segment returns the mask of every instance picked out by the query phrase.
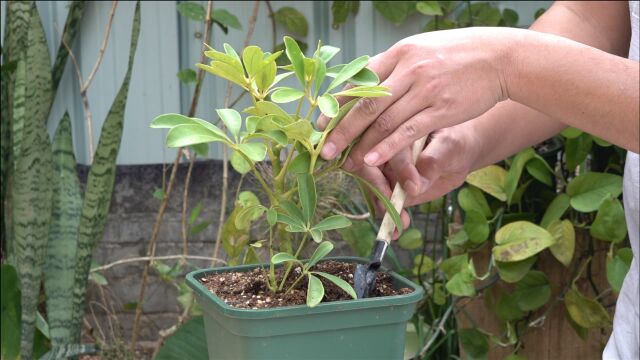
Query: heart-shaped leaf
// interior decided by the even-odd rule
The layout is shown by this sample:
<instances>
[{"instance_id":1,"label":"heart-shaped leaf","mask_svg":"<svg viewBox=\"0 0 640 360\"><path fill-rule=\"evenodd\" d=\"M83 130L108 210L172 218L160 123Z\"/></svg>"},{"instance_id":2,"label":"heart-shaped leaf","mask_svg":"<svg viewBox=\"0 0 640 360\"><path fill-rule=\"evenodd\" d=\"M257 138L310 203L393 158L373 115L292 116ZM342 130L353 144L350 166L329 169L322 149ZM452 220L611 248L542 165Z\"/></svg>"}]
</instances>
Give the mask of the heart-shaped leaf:
<instances>
[{"instance_id":1,"label":"heart-shaped leaf","mask_svg":"<svg viewBox=\"0 0 640 360\"><path fill-rule=\"evenodd\" d=\"M506 262L520 261L532 256L552 245L555 241L553 237L547 230L527 221L518 221L508 224L503 227L496 233L495 240L498 245L493 248L492 252L495 260Z\"/></svg>"},{"instance_id":2,"label":"heart-shaped leaf","mask_svg":"<svg viewBox=\"0 0 640 360\"><path fill-rule=\"evenodd\" d=\"M523 311L531 311L537 309L547 303L551 294L551 288L547 277L542 271L530 271L516 284L516 288L514 294L518 307Z\"/></svg>"},{"instance_id":3,"label":"heart-shaped leaf","mask_svg":"<svg viewBox=\"0 0 640 360\"><path fill-rule=\"evenodd\" d=\"M492 215L491 211L485 197L479 189L473 186L468 186L461 189L458 193L458 202L461 208L467 212L473 210L474 210L482 214L487 218Z\"/></svg>"},{"instance_id":4,"label":"heart-shaped leaf","mask_svg":"<svg viewBox=\"0 0 640 360\"><path fill-rule=\"evenodd\" d=\"M507 201L507 195L504 188L505 180L507 173L502 167L495 165L491 165L475 171L467 175L466 182L478 188L491 195L499 200L503 201Z\"/></svg>"},{"instance_id":5,"label":"heart-shaped leaf","mask_svg":"<svg viewBox=\"0 0 640 360\"><path fill-rule=\"evenodd\" d=\"M630 268L633 257L633 254L630 248L623 248L618 250L615 257L607 259L607 263L606 267L607 271L607 279L612 288L616 293L620 292L625 278Z\"/></svg>"},{"instance_id":6,"label":"heart-shaped leaf","mask_svg":"<svg viewBox=\"0 0 640 360\"><path fill-rule=\"evenodd\" d=\"M617 243L625 239L627 232L624 210L620 201L616 198L609 197L603 201L599 208L595 219L590 228L590 234L594 237L601 240Z\"/></svg>"},{"instance_id":7,"label":"heart-shaped leaf","mask_svg":"<svg viewBox=\"0 0 640 360\"><path fill-rule=\"evenodd\" d=\"M504 262L496 261L496 267L498 271L500 278L506 282L510 283L514 283L520 281L529 271L535 262L537 257L533 256L520 261L510 262Z\"/></svg>"},{"instance_id":8,"label":"heart-shaped leaf","mask_svg":"<svg viewBox=\"0 0 640 360\"><path fill-rule=\"evenodd\" d=\"M607 328L611 326L611 318L601 304L594 300L586 298L575 289L571 288L565 295L564 300L566 308L572 320L576 322L580 326L588 329L593 328Z\"/></svg>"},{"instance_id":9,"label":"heart-shaped leaf","mask_svg":"<svg viewBox=\"0 0 640 360\"><path fill-rule=\"evenodd\" d=\"M551 223L561 218L569 207L570 205L570 198L566 193L561 193L556 196L552 201L547 208L543 217L541 221L540 226L544 228L548 228Z\"/></svg>"},{"instance_id":10,"label":"heart-shaped leaf","mask_svg":"<svg viewBox=\"0 0 640 360\"><path fill-rule=\"evenodd\" d=\"M622 193L622 177L617 175L606 173L586 172L573 179L567 186L567 194L571 197L570 204L576 210L582 212L591 212L597 210L605 199L610 196L615 199Z\"/></svg>"},{"instance_id":11,"label":"heart-shaped leaf","mask_svg":"<svg viewBox=\"0 0 640 360\"><path fill-rule=\"evenodd\" d=\"M557 220L550 224L547 230L551 233L555 240L555 243L549 248L554 257L565 266L568 267L573 257L575 249L575 231L572 223L568 220Z\"/></svg>"}]
</instances>

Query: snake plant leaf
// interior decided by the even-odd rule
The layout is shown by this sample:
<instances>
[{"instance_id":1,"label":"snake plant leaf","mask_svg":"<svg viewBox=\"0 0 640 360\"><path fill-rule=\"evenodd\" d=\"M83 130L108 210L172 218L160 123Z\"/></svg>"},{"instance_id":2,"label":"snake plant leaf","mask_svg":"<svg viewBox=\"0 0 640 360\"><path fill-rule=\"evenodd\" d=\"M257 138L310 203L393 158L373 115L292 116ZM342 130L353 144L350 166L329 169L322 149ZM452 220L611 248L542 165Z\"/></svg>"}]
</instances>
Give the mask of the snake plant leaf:
<instances>
[{"instance_id":1,"label":"snake plant leaf","mask_svg":"<svg viewBox=\"0 0 640 360\"><path fill-rule=\"evenodd\" d=\"M35 324L40 284L45 258L51 208L52 186L51 182L52 164L52 154L47 130L45 125L52 97L50 62L44 30L35 4L31 9L26 57L24 61L27 70L25 75L25 95L29 102L29 106L25 106L22 133L22 143L30 146L22 146L16 160L15 179L12 190L13 210L13 230L17 270L21 281L22 301L22 315L21 354L24 359L32 356Z\"/></svg>"},{"instance_id":2,"label":"snake plant leaf","mask_svg":"<svg viewBox=\"0 0 640 360\"><path fill-rule=\"evenodd\" d=\"M73 150L71 122L68 113L65 113L55 133L53 144L53 190L52 209L46 260L45 267L45 292L47 299L47 312L50 330L50 339L54 347L72 343L72 336L70 332L73 303L72 291L74 284L75 262L77 239L82 203L81 189L76 168L76 161Z\"/></svg>"},{"instance_id":3,"label":"snake plant leaf","mask_svg":"<svg viewBox=\"0 0 640 360\"><path fill-rule=\"evenodd\" d=\"M99 141L89 173L81 215L76 260L75 282L73 296L74 311L71 332L76 337L74 343L78 343L85 306L86 289L93 250L102 236L110 205L115 178L116 166L116 160L122 136L126 103L137 44L140 31L140 2L136 6L131 33L130 50L127 71L121 86L115 98L104 122Z\"/></svg>"},{"instance_id":4,"label":"snake plant leaf","mask_svg":"<svg viewBox=\"0 0 640 360\"><path fill-rule=\"evenodd\" d=\"M52 360L72 358L77 357L81 355L92 355L97 353L98 349L95 345L91 344L67 344L63 345L54 346L38 360Z\"/></svg>"},{"instance_id":5,"label":"snake plant leaf","mask_svg":"<svg viewBox=\"0 0 640 360\"><path fill-rule=\"evenodd\" d=\"M2 287L0 294L1 323L0 352L0 358L5 359L18 359L20 352L20 331L21 325L20 321L21 307L19 281L15 267L8 264L0 264L0 275Z\"/></svg>"},{"instance_id":6,"label":"snake plant leaf","mask_svg":"<svg viewBox=\"0 0 640 360\"><path fill-rule=\"evenodd\" d=\"M188 359L193 360L207 360L208 356L204 326L204 321L202 316L195 316L181 326L171 335L160 349L155 359L160 360Z\"/></svg>"},{"instance_id":7,"label":"snake plant leaf","mask_svg":"<svg viewBox=\"0 0 640 360\"><path fill-rule=\"evenodd\" d=\"M63 74L64 70L69 54L64 44L73 44L75 38L77 34L85 8L86 1L74 0L69 6L69 10L62 35L62 39L58 49L56 59L52 71L53 90L57 89Z\"/></svg>"}]
</instances>

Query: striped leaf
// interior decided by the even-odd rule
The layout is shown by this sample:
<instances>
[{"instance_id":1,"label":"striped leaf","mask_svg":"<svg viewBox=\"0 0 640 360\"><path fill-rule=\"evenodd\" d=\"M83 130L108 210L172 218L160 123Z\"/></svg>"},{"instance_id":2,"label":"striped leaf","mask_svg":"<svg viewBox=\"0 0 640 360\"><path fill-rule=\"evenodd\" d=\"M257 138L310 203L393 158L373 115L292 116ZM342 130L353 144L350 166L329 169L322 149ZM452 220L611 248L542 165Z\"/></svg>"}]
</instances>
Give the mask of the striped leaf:
<instances>
[{"instance_id":1,"label":"striped leaf","mask_svg":"<svg viewBox=\"0 0 640 360\"><path fill-rule=\"evenodd\" d=\"M69 10L62 35L62 39L58 49L56 59L52 71L53 89L56 90L62 77L69 54L66 48L63 44L63 42L71 46L73 43L78 31L84 11L86 2L78 0L73 0L69 6Z\"/></svg>"},{"instance_id":2,"label":"striped leaf","mask_svg":"<svg viewBox=\"0 0 640 360\"><path fill-rule=\"evenodd\" d=\"M76 249L82 201L80 185L76 169L76 161L73 150L71 120L66 112L57 128L53 143L53 194L51 218L45 268L45 290L47 301L47 310L51 341L53 346L72 343L71 328L71 319L73 311L73 297L72 293L74 282Z\"/></svg>"},{"instance_id":3,"label":"striped leaf","mask_svg":"<svg viewBox=\"0 0 640 360\"><path fill-rule=\"evenodd\" d=\"M132 29L129 58L127 71L121 87L116 96L104 122L92 165L88 177L80 221L76 260L75 284L73 294L73 301L72 334L76 337L74 342L78 342L85 308L85 301L86 289L92 254L93 250L102 236L110 205L116 170L116 160L121 141L126 103L133 64L140 28L140 6L139 1L136 6Z\"/></svg>"},{"instance_id":4,"label":"striped leaf","mask_svg":"<svg viewBox=\"0 0 640 360\"><path fill-rule=\"evenodd\" d=\"M55 346L38 360L55 360L62 359L75 358L81 355L91 355L96 354L98 350L95 345L91 344L70 344L66 345Z\"/></svg>"},{"instance_id":5,"label":"striped leaf","mask_svg":"<svg viewBox=\"0 0 640 360\"><path fill-rule=\"evenodd\" d=\"M52 155L48 133L45 124L52 96L51 83L50 60L44 31L35 4L31 7L28 41L29 45L26 50L25 95L30 104L24 108L24 121L22 129L22 143L29 146L22 146L15 159L16 163L15 176L13 187L13 231L17 270L21 282L22 300L22 315L21 354L26 360L32 356L34 331L42 271L45 259L51 209L52 189L51 185L52 163ZM22 76L19 72L18 78Z\"/></svg>"}]
</instances>

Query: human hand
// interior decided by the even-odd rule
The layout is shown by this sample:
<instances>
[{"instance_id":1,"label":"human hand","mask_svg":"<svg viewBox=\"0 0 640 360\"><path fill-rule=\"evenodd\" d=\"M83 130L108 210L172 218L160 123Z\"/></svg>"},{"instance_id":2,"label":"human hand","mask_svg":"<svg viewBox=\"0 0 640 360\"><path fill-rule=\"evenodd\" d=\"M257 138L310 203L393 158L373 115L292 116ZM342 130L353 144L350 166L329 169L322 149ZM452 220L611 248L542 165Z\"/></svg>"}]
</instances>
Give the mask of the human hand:
<instances>
[{"instance_id":1,"label":"human hand","mask_svg":"<svg viewBox=\"0 0 640 360\"><path fill-rule=\"evenodd\" d=\"M468 122L454 127L438 130L432 133L425 148L420 155L415 165L411 161L410 152L408 148L401 151L388 162L379 167L364 166L355 172L370 182L386 195L390 196L392 190L396 183L400 182L407 193L405 207L431 201L459 187L464 181L468 173L473 171L480 159L482 140L476 137L472 122ZM384 213L384 209L378 202L374 202L377 213ZM408 224L408 216L405 222L405 215L403 211L403 221L406 228Z\"/></svg>"},{"instance_id":2,"label":"human hand","mask_svg":"<svg viewBox=\"0 0 640 360\"><path fill-rule=\"evenodd\" d=\"M352 151L344 166L347 171L357 171L365 163L370 166L378 166L388 161L401 150L407 148L417 139L436 130L452 126L479 116L507 97L503 77L510 40L516 35L512 29L484 28L469 28L420 34L402 40L383 53L379 54L370 60L369 68L378 74L384 86L390 87L391 97L362 98L329 135L321 153L324 159L333 159L361 134L361 139ZM321 115L317 122L322 129L328 123L329 119ZM347 99L339 99L343 104Z\"/></svg>"}]
</instances>

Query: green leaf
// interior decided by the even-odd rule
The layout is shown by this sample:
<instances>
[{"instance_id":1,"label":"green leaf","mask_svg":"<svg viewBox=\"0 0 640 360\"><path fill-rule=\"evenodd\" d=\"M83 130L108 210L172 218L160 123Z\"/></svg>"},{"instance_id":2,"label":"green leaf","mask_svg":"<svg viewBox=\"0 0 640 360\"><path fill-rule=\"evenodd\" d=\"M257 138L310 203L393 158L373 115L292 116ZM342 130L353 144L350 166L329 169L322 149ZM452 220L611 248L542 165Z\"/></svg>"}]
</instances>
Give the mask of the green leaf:
<instances>
[{"instance_id":1,"label":"green leaf","mask_svg":"<svg viewBox=\"0 0 640 360\"><path fill-rule=\"evenodd\" d=\"M458 193L457 199L460 206L465 212L474 211L479 213L483 215L487 218L492 215L491 211L485 197L479 189L473 186L468 186L461 189Z\"/></svg>"},{"instance_id":2,"label":"green leaf","mask_svg":"<svg viewBox=\"0 0 640 360\"><path fill-rule=\"evenodd\" d=\"M289 231L294 232L304 232L306 231L305 226L305 224L299 219L291 215L287 215L280 212L278 212L277 215L277 222L283 223L289 225L289 226L291 230L287 230ZM292 231L295 230L297 231Z\"/></svg>"},{"instance_id":3,"label":"green leaf","mask_svg":"<svg viewBox=\"0 0 640 360\"><path fill-rule=\"evenodd\" d=\"M179 125L169 130L167 134L166 143L168 147L182 147L218 141L227 143L227 140L216 133L198 124L199 125Z\"/></svg>"},{"instance_id":4,"label":"green leaf","mask_svg":"<svg viewBox=\"0 0 640 360\"><path fill-rule=\"evenodd\" d=\"M580 130L572 127L567 127L560 133L562 136L568 139L573 139L578 137L583 134L583 131Z\"/></svg>"},{"instance_id":5,"label":"green leaf","mask_svg":"<svg viewBox=\"0 0 640 360\"><path fill-rule=\"evenodd\" d=\"M501 321L507 322L517 320L522 318L526 315L519 307L517 303L517 298L512 294L505 294L499 298L495 305L495 309L496 315Z\"/></svg>"},{"instance_id":6,"label":"green leaf","mask_svg":"<svg viewBox=\"0 0 640 360\"><path fill-rule=\"evenodd\" d=\"M572 223L568 220L556 220L549 225L547 229L553 236L556 242L549 248L554 257L565 266L568 267L573 257L575 249L575 231Z\"/></svg>"},{"instance_id":7,"label":"green leaf","mask_svg":"<svg viewBox=\"0 0 640 360\"><path fill-rule=\"evenodd\" d=\"M72 128L69 116L66 112L59 124L54 137L53 146L53 192L51 218L47 248L44 285L47 298L47 317L50 323L51 333L50 339L53 346L67 344L72 342L72 335L70 329L73 310L73 294L75 266L75 260L79 222L82 205L82 197L80 183L77 173L72 138Z\"/></svg>"},{"instance_id":8,"label":"green leaf","mask_svg":"<svg viewBox=\"0 0 640 360\"><path fill-rule=\"evenodd\" d=\"M270 94L272 102L281 103L286 103L300 99L304 96L304 92L300 90L292 88L286 87L282 87L274 90L274 92Z\"/></svg>"},{"instance_id":9,"label":"green leaf","mask_svg":"<svg viewBox=\"0 0 640 360\"><path fill-rule=\"evenodd\" d=\"M572 320L576 322L579 326L589 329L594 328L609 328L611 325L611 318L601 304L594 300L586 298L575 289L571 288L565 295L564 300L566 308Z\"/></svg>"},{"instance_id":10,"label":"green leaf","mask_svg":"<svg viewBox=\"0 0 640 360\"><path fill-rule=\"evenodd\" d=\"M318 98L318 104L321 111L326 117L332 118L338 115L339 106L338 102L332 94L326 93Z\"/></svg>"},{"instance_id":11,"label":"green leaf","mask_svg":"<svg viewBox=\"0 0 640 360\"><path fill-rule=\"evenodd\" d=\"M458 337L461 344L465 352L469 359L486 359L489 349L489 345L487 336L476 329L472 328L458 330Z\"/></svg>"},{"instance_id":12,"label":"green leaf","mask_svg":"<svg viewBox=\"0 0 640 360\"><path fill-rule=\"evenodd\" d=\"M277 212L275 209L271 208L270 207L267 211L267 220L268 224L272 227L277 223Z\"/></svg>"},{"instance_id":13,"label":"green leaf","mask_svg":"<svg viewBox=\"0 0 640 360\"><path fill-rule=\"evenodd\" d=\"M294 8L290 7L282 7L276 11L274 15L274 19L280 24L284 26L288 31L294 34L299 36L306 37L308 33L308 23L305 17L301 12Z\"/></svg>"},{"instance_id":14,"label":"green leaf","mask_svg":"<svg viewBox=\"0 0 640 360\"><path fill-rule=\"evenodd\" d=\"M302 206L303 219L305 223L310 224L313 218L315 213L317 197L316 192L315 181L312 174L307 173L305 174L297 174L298 186L298 192L301 206Z\"/></svg>"},{"instance_id":15,"label":"green leaf","mask_svg":"<svg viewBox=\"0 0 640 360\"><path fill-rule=\"evenodd\" d=\"M393 220L399 235L402 235L403 229L404 229L402 221L398 212L388 198L383 194L374 186L364 179L357 175L350 173L346 173L346 174L355 178L362 186L366 186L366 188L374 194L383 205L385 209L389 214Z\"/></svg>"},{"instance_id":16,"label":"green leaf","mask_svg":"<svg viewBox=\"0 0 640 360\"><path fill-rule=\"evenodd\" d=\"M518 282L515 289L514 294L518 307L523 311L532 311L537 309L547 303L551 295L551 288L547 277L542 271L530 271L525 275L523 279Z\"/></svg>"},{"instance_id":17,"label":"green leaf","mask_svg":"<svg viewBox=\"0 0 640 360\"><path fill-rule=\"evenodd\" d=\"M298 174L303 173L308 173L310 165L310 155L308 151L303 151L305 152L300 153L293 159L289 165L288 171L292 173Z\"/></svg>"},{"instance_id":18,"label":"green leaf","mask_svg":"<svg viewBox=\"0 0 640 360\"><path fill-rule=\"evenodd\" d=\"M264 101L260 101L256 103L256 109L259 115L271 115L271 117L283 121L283 125L287 125L295 122L295 120L288 115L283 109L276 104L272 102Z\"/></svg>"},{"instance_id":19,"label":"green leaf","mask_svg":"<svg viewBox=\"0 0 640 360\"><path fill-rule=\"evenodd\" d=\"M0 273L2 288L0 292L1 314L1 329L2 335L0 338L1 343L0 350L1 359L18 359L20 352L21 317L21 297L19 285L19 281L16 270L13 266L6 264L0 264Z\"/></svg>"},{"instance_id":20,"label":"green leaf","mask_svg":"<svg viewBox=\"0 0 640 360\"><path fill-rule=\"evenodd\" d=\"M186 17L191 20L198 21L204 21L206 14L204 7L198 4L191 2L180 2L176 7L178 11L181 15Z\"/></svg>"},{"instance_id":21,"label":"green leaf","mask_svg":"<svg viewBox=\"0 0 640 360\"><path fill-rule=\"evenodd\" d=\"M543 217L539 225L544 228L548 228L551 223L561 218L569 207L570 205L570 197L564 193L559 193L552 201L547 208Z\"/></svg>"},{"instance_id":22,"label":"green leaf","mask_svg":"<svg viewBox=\"0 0 640 360\"><path fill-rule=\"evenodd\" d=\"M333 94L336 96L367 97L377 97L390 96L389 88L384 86L358 86Z\"/></svg>"},{"instance_id":23,"label":"green leaf","mask_svg":"<svg viewBox=\"0 0 640 360\"><path fill-rule=\"evenodd\" d=\"M590 153L592 146L593 142L593 138L589 134L583 133L579 137L565 140L565 156L567 169L570 171L575 171L576 167L585 161L586 157Z\"/></svg>"},{"instance_id":24,"label":"green leaf","mask_svg":"<svg viewBox=\"0 0 640 360\"><path fill-rule=\"evenodd\" d=\"M247 207L241 210L237 215L235 219L235 224L238 229L246 229L250 227L251 223L259 218L266 210L265 206L259 205L255 205L253 206Z\"/></svg>"},{"instance_id":25,"label":"green leaf","mask_svg":"<svg viewBox=\"0 0 640 360\"><path fill-rule=\"evenodd\" d=\"M614 174L591 172L586 172L575 178L567 185L567 194L571 197L570 204L576 210L582 212L591 212L597 210L608 197L616 198L622 193L622 177Z\"/></svg>"},{"instance_id":26,"label":"green leaf","mask_svg":"<svg viewBox=\"0 0 640 360\"><path fill-rule=\"evenodd\" d=\"M207 121L196 118L190 118L180 114L168 113L170 114L164 114L156 117L150 125L151 128L173 128L180 125L199 125L214 133L226 141L230 142L230 140L222 130L216 126L212 124Z\"/></svg>"},{"instance_id":27,"label":"green leaf","mask_svg":"<svg viewBox=\"0 0 640 360\"><path fill-rule=\"evenodd\" d=\"M496 267L498 270L499 275L502 280L508 283L514 283L520 281L529 271L533 265L536 261L536 257L533 256L520 261L511 262L507 262L495 261Z\"/></svg>"},{"instance_id":28,"label":"green leaf","mask_svg":"<svg viewBox=\"0 0 640 360\"><path fill-rule=\"evenodd\" d=\"M315 265L329 253L333 250L334 246L331 242L327 241L322 241L318 246L312 255L309 260L305 265L305 269L309 269Z\"/></svg>"},{"instance_id":29,"label":"green leaf","mask_svg":"<svg viewBox=\"0 0 640 360\"><path fill-rule=\"evenodd\" d=\"M365 55L355 59L341 69L340 71L329 85L327 89L327 92L333 89L348 80L362 70L368 64L369 56Z\"/></svg>"},{"instance_id":30,"label":"green leaf","mask_svg":"<svg viewBox=\"0 0 640 360\"><path fill-rule=\"evenodd\" d=\"M63 345L53 346L50 350L40 357L39 356L39 360L55 360L62 359L75 358L81 355L93 355L98 353L98 349L95 345L91 344L65 344Z\"/></svg>"},{"instance_id":31,"label":"green leaf","mask_svg":"<svg viewBox=\"0 0 640 360\"><path fill-rule=\"evenodd\" d=\"M630 248L623 248L618 250L615 257L607 259L606 269L608 282L616 293L620 292L625 278L630 268L633 257L633 254Z\"/></svg>"},{"instance_id":32,"label":"green leaf","mask_svg":"<svg viewBox=\"0 0 640 360\"><path fill-rule=\"evenodd\" d=\"M525 167L528 173L537 180L544 184L548 186L553 186L553 179L552 177L554 173L553 170L545 160L537 155L527 163Z\"/></svg>"},{"instance_id":33,"label":"green leaf","mask_svg":"<svg viewBox=\"0 0 640 360\"><path fill-rule=\"evenodd\" d=\"M509 27L513 27L517 26L519 20L519 16L517 12L511 9L507 8L505 8L502 13L502 19L503 25Z\"/></svg>"},{"instance_id":34,"label":"green leaf","mask_svg":"<svg viewBox=\"0 0 640 360\"><path fill-rule=\"evenodd\" d=\"M241 23L235 15L224 9L214 9L212 12L212 17L215 22L225 27L229 27L240 30L242 27Z\"/></svg>"},{"instance_id":35,"label":"green leaf","mask_svg":"<svg viewBox=\"0 0 640 360\"><path fill-rule=\"evenodd\" d=\"M311 234L313 241L317 243L321 243L323 240L323 234L320 230L316 229L310 229L309 232Z\"/></svg>"},{"instance_id":36,"label":"green leaf","mask_svg":"<svg viewBox=\"0 0 640 360\"><path fill-rule=\"evenodd\" d=\"M86 3L85 1L76 1L78 0L70 2L69 9L62 36L62 40L59 45L56 54L56 59L53 66L52 73L52 82L54 91L57 90L59 84L64 72L67 62L69 54L65 45L63 44L74 44L76 36L80 28L81 21L83 17Z\"/></svg>"},{"instance_id":37,"label":"green leaf","mask_svg":"<svg viewBox=\"0 0 640 360\"><path fill-rule=\"evenodd\" d=\"M598 137L594 136L592 136L594 142L599 146L604 147L609 147L613 145L611 143L604 140Z\"/></svg>"},{"instance_id":38,"label":"green leaf","mask_svg":"<svg viewBox=\"0 0 640 360\"><path fill-rule=\"evenodd\" d=\"M106 279L102 274L95 272L91 272L89 275L90 280L96 284L101 286L105 286L109 284L108 283Z\"/></svg>"},{"instance_id":39,"label":"green leaf","mask_svg":"<svg viewBox=\"0 0 640 360\"><path fill-rule=\"evenodd\" d=\"M159 350L155 360L161 360L187 359L194 360L207 360L208 356L207 343L205 333L203 316L197 316L190 319L178 328L171 336L167 338L165 342Z\"/></svg>"},{"instance_id":40,"label":"green leaf","mask_svg":"<svg viewBox=\"0 0 640 360\"><path fill-rule=\"evenodd\" d=\"M340 107L337 115L331 119L329 123L325 129L326 132L329 132L333 130L344 117L353 107L359 100L360 99L353 99Z\"/></svg>"},{"instance_id":41,"label":"green leaf","mask_svg":"<svg viewBox=\"0 0 640 360\"><path fill-rule=\"evenodd\" d=\"M274 264L279 264L285 262L293 262L297 263L302 264L302 262L292 255L287 253L282 252L274 255L271 259L271 263Z\"/></svg>"},{"instance_id":42,"label":"green leaf","mask_svg":"<svg viewBox=\"0 0 640 360\"><path fill-rule=\"evenodd\" d=\"M527 148L516 155L513 160L510 167L504 180L504 191L506 194L508 203L511 204L523 170L526 163L533 158L534 158L535 154L534 150L530 148Z\"/></svg>"},{"instance_id":43,"label":"green leaf","mask_svg":"<svg viewBox=\"0 0 640 360\"><path fill-rule=\"evenodd\" d=\"M205 230L211 223L207 221L204 221L197 224L190 229L190 233L191 235L195 235Z\"/></svg>"},{"instance_id":44,"label":"green leaf","mask_svg":"<svg viewBox=\"0 0 640 360\"><path fill-rule=\"evenodd\" d=\"M412 273L417 276L427 273L433 270L435 265L432 259L428 256L421 254L414 256Z\"/></svg>"},{"instance_id":45,"label":"green leaf","mask_svg":"<svg viewBox=\"0 0 640 360\"><path fill-rule=\"evenodd\" d=\"M618 199L610 197L603 201L599 208L595 219L591 226L590 231L591 236L601 240L617 243L623 241L627 234L627 229L624 211L622 205Z\"/></svg>"},{"instance_id":46,"label":"green leaf","mask_svg":"<svg viewBox=\"0 0 640 360\"><path fill-rule=\"evenodd\" d=\"M234 170L243 175L248 173L252 168L253 164L249 163L238 151L232 151L232 153L230 157L230 162Z\"/></svg>"},{"instance_id":47,"label":"green leaf","mask_svg":"<svg viewBox=\"0 0 640 360\"><path fill-rule=\"evenodd\" d=\"M466 265L459 273L452 276L445 286L447 290L452 294L456 296L465 296L470 297L476 294L474 283L475 279L473 275Z\"/></svg>"},{"instance_id":48,"label":"green leaf","mask_svg":"<svg viewBox=\"0 0 640 360\"><path fill-rule=\"evenodd\" d=\"M498 230L495 236L495 240L498 245L493 248L492 252L495 260L506 262L520 261L532 256L552 245L555 241L553 237L547 230L527 221L518 221L508 224Z\"/></svg>"},{"instance_id":49,"label":"green leaf","mask_svg":"<svg viewBox=\"0 0 640 360\"><path fill-rule=\"evenodd\" d=\"M321 276L325 278L330 281L343 290L354 299L357 299L357 294L356 294L354 289L353 288L349 283L338 277L324 272L318 272L316 271L311 273Z\"/></svg>"},{"instance_id":50,"label":"green leaf","mask_svg":"<svg viewBox=\"0 0 640 360\"><path fill-rule=\"evenodd\" d=\"M415 228L414 228L410 228L405 230L398 240L398 245L402 248L408 250L414 250L420 248L423 244L421 231Z\"/></svg>"},{"instance_id":51,"label":"green leaf","mask_svg":"<svg viewBox=\"0 0 640 360\"><path fill-rule=\"evenodd\" d=\"M373 3L374 7L378 12L380 14L395 25L399 25L403 23L409 14L415 11L415 2L411 1L374 1Z\"/></svg>"},{"instance_id":52,"label":"green leaf","mask_svg":"<svg viewBox=\"0 0 640 360\"><path fill-rule=\"evenodd\" d=\"M189 225L193 225L199 216L201 212L202 208L202 201L199 201L192 211L191 210L190 217L188 223Z\"/></svg>"},{"instance_id":53,"label":"green leaf","mask_svg":"<svg viewBox=\"0 0 640 360\"><path fill-rule=\"evenodd\" d=\"M328 63L340 50L339 48L327 45L324 45L320 47L318 55L319 57L324 63Z\"/></svg>"},{"instance_id":54,"label":"green leaf","mask_svg":"<svg viewBox=\"0 0 640 360\"><path fill-rule=\"evenodd\" d=\"M309 274L308 277L309 278L308 282L307 297L306 302L308 307L314 307L319 304L322 300L324 296L324 288L321 281L318 278L311 274Z\"/></svg>"},{"instance_id":55,"label":"green leaf","mask_svg":"<svg viewBox=\"0 0 640 360\"><path fill-rule=\"evenodd\" d=\"M450 279L455 275L460 272L467 267L468 263L468 254L463 254L450 257L445 260L440 264L440 268L445 274L448 279Z\"/></svg>"},{"instance_id":56,"label":"green leaf","mask_svg":"<svg viewBox=\"0 0 640 360\"><path fill-rule=\"evenodd\" d=\"M212 74L222 78L238 85L246 89L247 84L243 74L242 70L234 66L224 62L218 61L212 61L210 65L200 64L196 64L196 66Z\"/></svg>"},{"instance_id":57,"label":"green leaf","mask_svg":"<svg viewBox=\"0 0 640 360\"><path fill-rule=\"evenodd\" d=\"M31 4L30 16L26 20L28 24L27 43L18 66L24 66L25 73L15 75L24 81L24 93L23 114L20 145L19 151L14 153L15 167L11 195L12 203L10 208L3 207L3 215L6 210L12 211L12 241L15 251L14 261L21 285L21 358L28 359L32 357L38 300L45 261L51 213L53 188L51 180L52 168L52 151L46 126L46 122L53 97L52 85L51 64L45 34L36 5ZM14 98L14 105L18 107L20 99Z\"/></svg>"},{"instance_id":58,"label":"green leaf","mask_svg":"<svg viewBox=\"0 0 640 360\"><path fill-rule=\"evenodd\" d=\"M466 232L469 238L473 243L478 244L482 243L488 239L489 234L490 230L488 222L483 214L475 210L470 210L465 213L464 231Z\"/></svg>"},{"instance_id":59,"label":"green leaf","mask_svg":"<svg viewBox=\"0 0 640 360\"><path fill-rule=\"evenodd\" d=\"M176 75L179 79L182 82L186 84L196 83L197 81L197 76L196 72L192 69L188 68L189 69L184 69L179 71Z\"/></svg>"},{"instance_id":60,"label":"green leaf","mask_svg":"<svg viewBox=\"0 0 640 360\"><path fill-rule=\"evenodd\" d=\"M121 86L104 121L99 141L92 165L89 171L85 193L79 229L78 248L76 256L76 266L74 292L74 311L72 331L77 337L73 343L79 343L80 330L85 311L86 286L93 250L102 237L110 207L116 172L116 161L121 140L124 122L126 105L134 59L140 30L140 5L138 1L134 13L127 70Z\"/></svg>"},{"instance_id":61,"label":"green leaf","mask_svg":"<svg viewBox=\"0 0 640 360\"><path fill-rule=\"evenodd\" d=\"M258 143L254 142L252 143L246 143L238 145L239 150L244 154L251 160L255 162L259 162L264 160L267 152L266 144L262 143Z\"/></svg>"},{"instance_id":62,"label":"green leaf","mask_svg":"<svg viewBox=\"0 0 640 360\"><path fill-rule=\"evenodd\" d=\"M457 23L453 21L446 19L439 18L436 22L436 19L431 19L422 29L423 32L427 32L439 30L444 30L457 28Z\"/></svg>"},{"instance_id":63,"label":"green leaf","mask_svg":"<svg viewBox=\"0 0 640 360\"><path fill-rule=\"evenodd\" d=\"M284 36L284 42L286 49L286 54L290 61L293 66L294 72L300 83L303 87L305 86L304 73L304 55L296 41L292 37Z\"/></svg>"},{"instance_id":64,"label":"green leaf","mask_svg":"<svg viewBox=\"0 0 640 360\"><path fill-rule=\"evenodd\" d=\"M351 225L351 221L347 218L341 215L334 215L326 218L322 220L313 227L313 230L322 231L327 231L347 227Z\"/></svg>"},{"instance_id":65,"label":"green leaf","mask_svg":"<svg viewBox=\"0 0 640 360\"><path fill-rule=\"evenodd\" d=\"M480 189L501 201L507 201L507 195L505 191L505 180L507 173L502 167L495 165L491 165L475 171L467 175L466 182Z\"/></svg>"},{"instance_id":66,"label":"green leaf","mask_svg":"<svg viewBox=\"0 0 640 360\"><path fill-rule=\"evenodd\" d=\"M337 30L340 25L346 23L348 17L350 13L356 16L359 10L359 1L333 1L331 6L332 18L332 29Z\"/></svg>"},{"instance_id":67,"label":"green leaf","mask_svg":"<svg viewBox=\"0 0 640 360\"><path fill-rule=\"evenodd\" d=\"M428 16L443 15L442 9L441 9L439 3L438 5L438 1L418 1L416 5L416 10L421 13Z\"/></svg>"},{"instance_id":68,"label":"green leaf","mask_svg":"<svg viewBox=\"0 0 640 360\"><path fill-rule=\"evenodd\" d=\"M232 135L237 139L238 134L239 134L242 122L241 116L236 110L232 109L217 109L216 112Z\"/></svg>"},{"instance_id":69,"label":"green leaf","mask_svg":"<svg viewBox=\"0 0 640 360\"><path fill-rule=\"evenodd\" d=\"M251 79L253 77L261 70L263 64L264 53L258 46L252 45L246 47L243 51L242 56L242 60L247 73Z\"/></svg>"}]
</instances>

